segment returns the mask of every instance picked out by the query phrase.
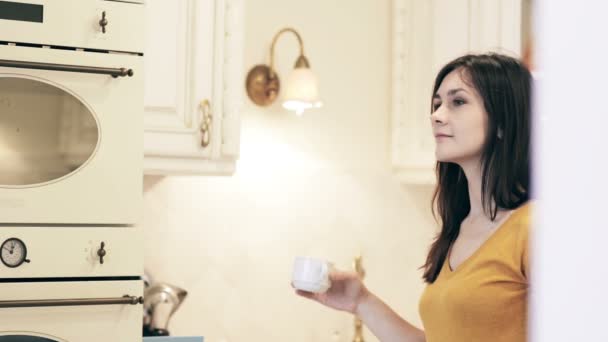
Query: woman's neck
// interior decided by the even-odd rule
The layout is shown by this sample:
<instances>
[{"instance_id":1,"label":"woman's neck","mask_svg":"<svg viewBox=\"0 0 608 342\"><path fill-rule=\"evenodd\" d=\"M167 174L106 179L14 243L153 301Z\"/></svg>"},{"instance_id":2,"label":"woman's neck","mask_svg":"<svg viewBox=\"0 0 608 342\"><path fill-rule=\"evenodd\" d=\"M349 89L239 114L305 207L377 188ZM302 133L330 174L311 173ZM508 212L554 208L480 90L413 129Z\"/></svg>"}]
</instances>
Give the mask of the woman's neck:
<instances>
[{"instance_id":1,"label":"woman's neck","mask_svg":"<svg viewBox=\"0 0 608 342\"><path fill-rule=\"evenodd\" d=\"M470 209L469 216L474 217L487 216L487 213L484 213L484 209L482 199L482 172L481 163L477 160L472 160L474 161L459 163L467 179L470 204Z\"/></svg>"}]
</instances>

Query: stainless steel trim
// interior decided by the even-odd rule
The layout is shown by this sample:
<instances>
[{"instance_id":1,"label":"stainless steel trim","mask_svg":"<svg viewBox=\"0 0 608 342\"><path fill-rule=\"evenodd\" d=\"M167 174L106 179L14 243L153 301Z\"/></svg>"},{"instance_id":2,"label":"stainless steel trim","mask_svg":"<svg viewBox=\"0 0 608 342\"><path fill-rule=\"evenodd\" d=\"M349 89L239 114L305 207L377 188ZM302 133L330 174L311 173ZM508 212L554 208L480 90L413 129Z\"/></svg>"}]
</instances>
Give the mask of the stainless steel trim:
<instances>
[{"instance_id":1,"label":"stainless steel trim","mask_svg":"<svg viewBox=\"0 0 608 342\"><path fill-rule=\"evenodd\" d=\"M21 61L7 60L0 59L0 67L22 68L31 69L47 70L71 72L89 73L98 74L106 74L115 77L133 76L133 70L124 68L108 68L98 67L82 66L58 64Z\"/></svg>"},{"instance_id":2,"label":"stainless steel trim","mask_svg":"<svg viewBox=\"0 0 608 342\"><path fill-rule=\"evenodd\" d=\"M124 297L104 298L87 298L65 299L55 299L33 300L20 300L0 301L0 308L11 308L34 307L66 306L78 306L101 305L123 305L127 304L132 305L143 304L143 297L125 295Z\"/></svg>"}]
</instances>

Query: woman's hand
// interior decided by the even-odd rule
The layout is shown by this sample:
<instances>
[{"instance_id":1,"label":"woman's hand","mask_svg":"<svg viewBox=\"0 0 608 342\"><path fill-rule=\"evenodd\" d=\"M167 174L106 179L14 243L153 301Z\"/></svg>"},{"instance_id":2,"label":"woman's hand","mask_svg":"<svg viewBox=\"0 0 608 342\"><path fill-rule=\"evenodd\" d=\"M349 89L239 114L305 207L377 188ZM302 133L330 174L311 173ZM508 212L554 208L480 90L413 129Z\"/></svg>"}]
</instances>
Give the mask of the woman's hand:
<instances>
[{"instance_id":1,"label":"woman's hand","mask_svg":"<svg viewBox=\"0 0 608 342\"><path fill-rule=\"evenodd\" d=\"M401 342L406 341L415 341L424 342L426 338L424 332L403 319L381 300L372 293L365 287L357 273L349 272L331 271L329 275L331 282L331 287L324 293L314 293L298 290L295 291L299 295L316 301L328 307L335 309L349 312L357 315L376 337L381 341L388 342L397 341Z\"/></svg>"},{"instance_id":2,"label":"woman's hand","mask_svg":"<svg viewBox=\"0 0 608 342\"><path fill-rule=\"evenodd\" d=\"M331 308L356 314L358 305L368 296L369 292L362 282L357 273L351 272L331 271L329 275L331 286L325 293L313 293L296 289L297 294L303 297L311 299Z\"/></svg>"}]
</instances>

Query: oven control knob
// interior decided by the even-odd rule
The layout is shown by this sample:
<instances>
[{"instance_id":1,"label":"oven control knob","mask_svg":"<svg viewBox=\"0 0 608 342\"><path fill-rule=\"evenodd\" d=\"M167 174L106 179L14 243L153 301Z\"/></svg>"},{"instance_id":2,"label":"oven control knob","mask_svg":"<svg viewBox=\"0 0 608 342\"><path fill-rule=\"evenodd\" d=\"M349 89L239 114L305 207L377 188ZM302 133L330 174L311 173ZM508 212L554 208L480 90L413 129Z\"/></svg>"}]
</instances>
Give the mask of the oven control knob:
<instances>
[{"instance_id":1,"label":"oven control knob","mask_svg":"<svg viewBox=\"0 0 608 342\"><path fill-rule=\"evenodd\" d=\"M101 25L102 33L106 34L106 27L108 24L108 20L106 18L106 13L104 10L102 13L102 18L99 22L100 27Z\"/></svg>"},{"instance_id":2,"label":"oven control knob","mask_svg":"<svg viewBox=\"0 0 608 342\"><path fill-rule=\"evenodd\" d=\"M101 242L100 248L97 252L98 257L99 255L100 263L103 264L104 262L104 260L103 259L106 254L106 250L104 249L105 245L105 243L103 242Z\"/></svg>"}]
</instances>

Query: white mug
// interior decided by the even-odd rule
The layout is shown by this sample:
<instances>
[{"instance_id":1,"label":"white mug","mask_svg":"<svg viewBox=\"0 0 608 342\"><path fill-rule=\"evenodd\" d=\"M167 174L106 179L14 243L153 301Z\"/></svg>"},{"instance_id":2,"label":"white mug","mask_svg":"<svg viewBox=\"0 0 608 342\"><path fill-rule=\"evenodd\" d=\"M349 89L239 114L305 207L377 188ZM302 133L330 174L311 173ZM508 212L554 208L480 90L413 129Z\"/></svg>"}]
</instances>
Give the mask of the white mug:
<instances>
[{"instance_id":1,"label":"white mug","mask_svg":"<svg viewBox=\"0 0 608 342\"><path fill-rule=\"evenodd\" d=\"M317 293L321 293L327 291L331 286L331 282L329 278L329 272L333 269L333 265L325 260L309 257L302 257L300 256L295 258L294 263L292 277L292 283L295 288L305 291Z\"/></svg>"}]
</instances>

